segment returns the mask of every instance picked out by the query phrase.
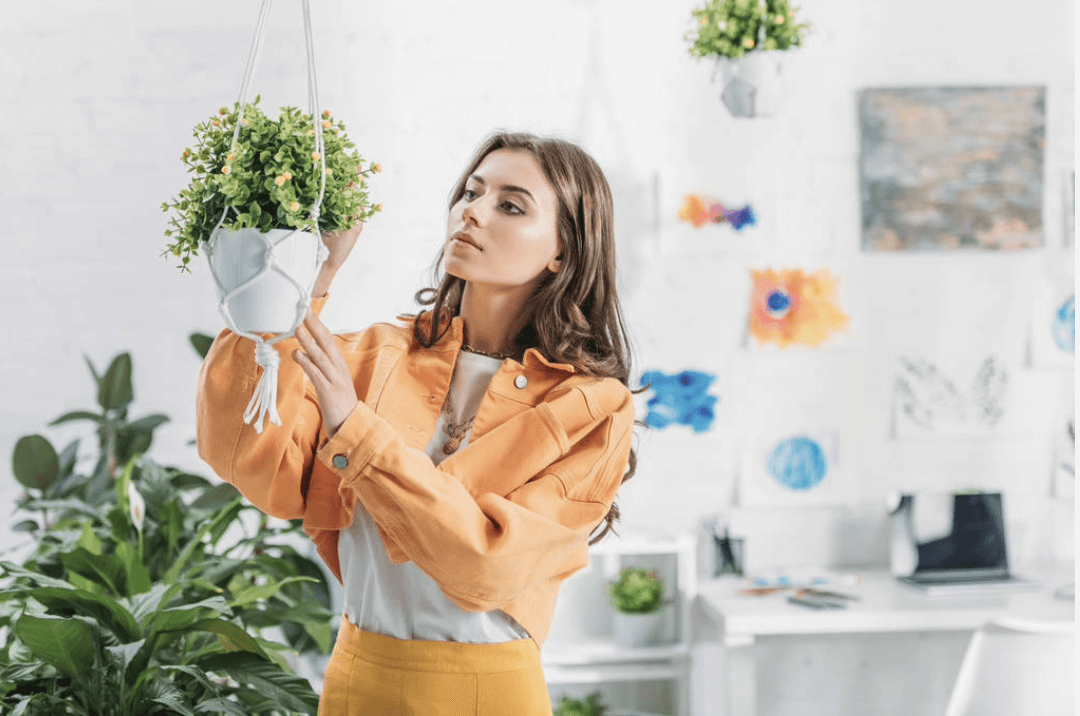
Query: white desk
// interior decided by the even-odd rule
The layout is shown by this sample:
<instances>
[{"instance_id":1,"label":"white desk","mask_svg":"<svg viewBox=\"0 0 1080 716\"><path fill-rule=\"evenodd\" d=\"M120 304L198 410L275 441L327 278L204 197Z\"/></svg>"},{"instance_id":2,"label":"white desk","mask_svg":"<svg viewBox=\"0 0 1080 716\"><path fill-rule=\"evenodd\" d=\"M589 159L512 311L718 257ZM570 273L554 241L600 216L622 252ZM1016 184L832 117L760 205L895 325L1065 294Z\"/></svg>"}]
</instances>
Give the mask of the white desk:
<instances>
[{"instance_id":1,"label":"white desk","mask_svg":"<svg viewBox=\"0 0 1080 716\"><path fill-rule=\"evenodd\" d=\"M861 581L855 586L824 585L820 588L859 596L859 600L842 610L817 610L788 603L789 591L762 596L740 596L735 592L750 586L745 580L715 580L700 582L698 596L701 611L716 623L724 648L723 667L725 672L726 716L756 716L756 680L752 646L757 636L904 632L924 631L975 630L990 619L1004 617L1074 621L1074 601L1054 597L1054 590L1073 580L1072 564L1017 571L1042 583L1038 590L983 595L929 596L898 582L885 570L856 571Z\"/></svg>"}]
</instances>

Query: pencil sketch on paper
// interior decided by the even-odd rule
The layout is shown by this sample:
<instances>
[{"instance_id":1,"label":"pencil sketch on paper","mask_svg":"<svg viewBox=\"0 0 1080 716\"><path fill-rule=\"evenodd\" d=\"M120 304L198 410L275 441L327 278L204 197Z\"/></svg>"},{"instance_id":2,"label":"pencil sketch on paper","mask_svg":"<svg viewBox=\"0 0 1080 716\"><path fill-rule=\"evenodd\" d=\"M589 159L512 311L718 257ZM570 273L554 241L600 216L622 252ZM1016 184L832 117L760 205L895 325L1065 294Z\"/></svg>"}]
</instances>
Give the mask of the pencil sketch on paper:
<instances>
[{"instance_id":1,"label":"pencil sketch on paper","mask_svg":"<svg viewBox=\"0 0 1080 716\"><path fill-rule=\"evenodd\" d=\"M993 429L1000 424L1005 414L1005 402L1008 385L1008 372L996 357L990 356L982 362L968 388L962 389L933 363L925 359L900 358L900 369L895 382L897 421L897 429L912 427L927 434L947 434L978 433Z\"/></svg>"}]
</instances>

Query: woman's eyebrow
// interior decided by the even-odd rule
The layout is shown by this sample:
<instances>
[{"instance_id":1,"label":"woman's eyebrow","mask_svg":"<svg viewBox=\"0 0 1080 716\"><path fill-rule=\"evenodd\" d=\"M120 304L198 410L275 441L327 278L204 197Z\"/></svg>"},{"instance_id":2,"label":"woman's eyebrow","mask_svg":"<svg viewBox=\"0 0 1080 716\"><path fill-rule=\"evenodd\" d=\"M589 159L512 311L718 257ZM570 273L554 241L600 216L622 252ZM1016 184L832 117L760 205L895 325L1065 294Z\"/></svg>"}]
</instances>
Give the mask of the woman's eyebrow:
<instances>
[{"instance_id":1,"label":"woman's eyebrow","mask_svg":"<svg viewBox=\"0 0 1080 716\"><path fill-rule=\"evenodd\" d=\"M498 187L502 191L508 191L523 194L535 203L537 201L530 191L525 188L518 186L509 184L505 184ZM472 174L469 178L482 185L487 185L483 178L476 174Z\"/></svg>"}]
</instances>

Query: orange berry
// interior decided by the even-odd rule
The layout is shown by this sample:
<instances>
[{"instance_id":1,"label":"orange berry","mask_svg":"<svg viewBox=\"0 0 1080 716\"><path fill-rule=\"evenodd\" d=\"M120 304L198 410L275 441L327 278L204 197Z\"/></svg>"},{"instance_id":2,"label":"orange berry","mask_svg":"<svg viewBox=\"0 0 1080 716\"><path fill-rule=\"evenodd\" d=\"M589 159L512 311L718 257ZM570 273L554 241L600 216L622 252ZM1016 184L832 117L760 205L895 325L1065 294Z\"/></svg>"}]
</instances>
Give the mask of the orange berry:
<instances>
[{"instance_id":1,"label":"orange berry","mask_svg":"<svg viewBox=\"0 0 1080 716\"><path fill-rule=\"evenodd\" d=\"M210 123L214 126L220 126L220 121L215 119Z\"/></svg>"},{"instance_id":2,"label":"orange berry","mask_svg":"<svg viewBox=\"0 0 1080 716\"><path fill-rule=\"evenodd\" d=\"M321 115L325 118L330 118L331 114L330 110L324 110Z\"/></svg>"},{"instance_id":3,"label":"orange berry","mask_svg":"<svg viewBox=\"0 0 1080 716\"><path fill-rule=\"evenodd\" d=\"M287 171L285 171L282 176L287 180L291 180L292 176L291 172Z\"/></svg>"},{"instance_id":4,"label":"orange berry","mask_svg":"<svg viewBox=\"0 0 1080 716\"><path fill-rule=\"evenodd\" d=\"M275 178L275 184L280 187L284 184L286 180L284 176L282 175Z\"/></svg>"},{"instance_id":5,"label":"orange berry","mask_svg":"<svg viewBox=\"0 0 1080 716\"><path fill-rule=\"evenodd\" d=\"M319 161L321 157L320 153L318 152L313 152L311 156L312 156L313 161Z\"/></svg>"},{"instance_id":6,"label":"orange berry","mask_svg":"<svg viewBox=\"0 0 1080 716\"><path fill-rule=\"evenodd\" d=\"M295 201L290 204L289 209L291 211L296 211L298 210L300 206L298 202Z\"/></svg>"},{"instance_id":7,"label":"orange berry","mask_svg":"<svg viewBox=\"0 0 1080 716\"><path fill-rule=\"evenodd\" d=\"M326 170L326 174L329 176L333 175L333 171L331 168L327 168Z\"/></svg>"},{"instance_id":8,"label":"orange berry","mask_svg":"<svg viewBox=\"0 0 1080 716\"><path fill-rule=\"evenodd\" d=\"M235 157L235 153L229 153L227 156L227 161L232 161Z\"/></svg>"},{"instance_id":9,"label":"orange berry","mask_svg":"<svg viewBox=\"0 0 1080 716\"><path fill-rule=\"evenodd\" d=\"M381 212L383 208L381 204L378 204L373 207L374 212Z\"/></svg>"},{"instance_id":10,"label":"orange berry","mask_svg":"<svg viewBox=\"0 0 1080 716\"><path fill-rule=\"evenodd\" d=\"M227 109L225 107L221 107L219 110L219 115L223 116L224 115L227 113Z\"/></svg>"},{"instance_id":11,"label":"orange berry","mask_svg":"<svg viewBox=\"0 0 1080 716\"><path fill-rule=\"evenodd\" d=\"M231 172L231 168L229 165L225 165L222 169L222 173L225 174L230 174Z\"/></svg>"},{"instance_id":12,"label":"orange berry","mask_svg":"<svg viewBox=\"0 0 1080 716\"><path fill-rule=\"evenodd\" d=\"M372 170L377 173L381 172L382 170L380 165L376 163L372 165Z\"/></svg>"},{"instance_id":13,"label":"orange berry","mask_svg":"<svg viewBox=\"0 0 1080 716\"><path fill-rule=\"evenodd\" d=\"M322 125L324 129L327 129L331 127L331 121L327 120L323 120Z\"/></svg>"}]
</instances>

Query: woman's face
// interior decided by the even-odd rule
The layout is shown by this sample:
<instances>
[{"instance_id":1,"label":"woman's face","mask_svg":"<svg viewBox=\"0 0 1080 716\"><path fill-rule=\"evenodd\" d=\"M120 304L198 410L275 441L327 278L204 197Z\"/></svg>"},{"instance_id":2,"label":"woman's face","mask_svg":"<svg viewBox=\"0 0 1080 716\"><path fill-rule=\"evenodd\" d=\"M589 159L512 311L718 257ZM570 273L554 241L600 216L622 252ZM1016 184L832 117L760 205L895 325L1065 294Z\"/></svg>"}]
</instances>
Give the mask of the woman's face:
<instances>
[{"instance_id":1,"label":"woman's face","mask_svg":"<svg viewBox=\"0 0 1080 716\"><path fill-rule=\"evenodd\" d=\"M467 180L463 195L450 209L444 259L447 272L472 284L485 284L493 288L515 288L532 284L542 276L545 270L558 271L561 248L557 232L557 201L554 190L534 156L526 150L498 149L488 154Z\"/></svg>"}]
</instances>

